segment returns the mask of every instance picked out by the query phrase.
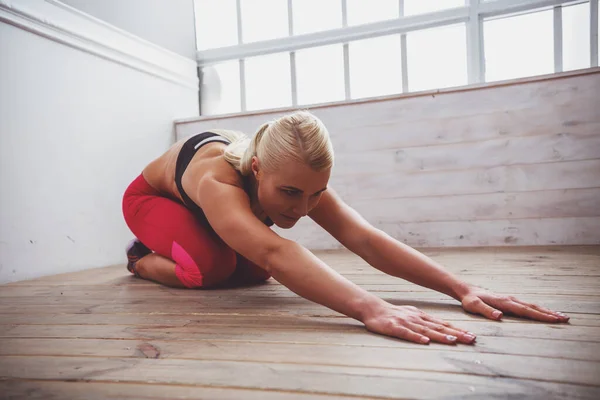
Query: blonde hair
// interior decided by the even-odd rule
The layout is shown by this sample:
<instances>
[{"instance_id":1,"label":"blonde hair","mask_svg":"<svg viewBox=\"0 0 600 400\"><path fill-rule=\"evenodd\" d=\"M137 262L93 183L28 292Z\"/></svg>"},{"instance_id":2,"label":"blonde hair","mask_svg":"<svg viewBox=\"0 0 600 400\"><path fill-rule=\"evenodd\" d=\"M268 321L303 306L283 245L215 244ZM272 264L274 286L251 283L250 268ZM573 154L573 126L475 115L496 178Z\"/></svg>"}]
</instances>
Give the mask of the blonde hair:
<instances>
[{"instance_id":1,"label":"blonde hair","mask_svg":"<svg viewBox=\"0 0 600 400\"><path fill-rule=\"evenodd\" d=\"M302 110L262 124L254 136L250 138L240 132L225 130L211 130L233 142L225 149L224 158L245 177L251 173L252 156L257 156L261 163L261 167L268 171L276 171L280 165L291 160L304 163L317 172L334 167L334 154L328 131L324 124L315 116L309 112Z\"/></svg>"}]
</instances>

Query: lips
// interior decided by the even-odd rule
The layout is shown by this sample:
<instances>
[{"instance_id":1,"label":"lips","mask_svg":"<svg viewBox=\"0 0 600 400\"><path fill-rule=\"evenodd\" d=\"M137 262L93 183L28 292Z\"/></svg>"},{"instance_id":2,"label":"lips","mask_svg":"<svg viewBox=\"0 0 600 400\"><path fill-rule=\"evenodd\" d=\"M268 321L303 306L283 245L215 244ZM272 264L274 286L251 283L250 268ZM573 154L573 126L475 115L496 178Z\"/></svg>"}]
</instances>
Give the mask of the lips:
<instances>
[{"instance_id":1,"label":"lips","mask_svg":"<svg viewBox=\"0 0 600 400\"><path fill-rule=\"evenodd\" d=\"M295 220L298 218L293 218L283 214L281 214L281 215L290 220Z\"/></svg>"}]
</instances>

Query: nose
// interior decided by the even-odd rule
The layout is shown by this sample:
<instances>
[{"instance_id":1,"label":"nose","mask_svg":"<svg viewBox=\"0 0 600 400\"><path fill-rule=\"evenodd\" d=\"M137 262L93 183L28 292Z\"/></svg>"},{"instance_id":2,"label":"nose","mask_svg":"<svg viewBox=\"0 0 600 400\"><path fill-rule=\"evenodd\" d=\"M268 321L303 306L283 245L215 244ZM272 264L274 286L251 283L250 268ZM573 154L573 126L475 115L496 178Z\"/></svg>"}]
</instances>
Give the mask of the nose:
<instances>
[{"instance_id":1,"label":"nose","mask_svg":"<svg viewBox=\"0 0 600 400\"><path fill-rule=\"evenodd\" d=\"M302 199L301 201L297 203L293 210L294 211L294 215L298 217L303 217L307 215L309 210L309 203L308 199Z\"/></svg>"}]
</instances>

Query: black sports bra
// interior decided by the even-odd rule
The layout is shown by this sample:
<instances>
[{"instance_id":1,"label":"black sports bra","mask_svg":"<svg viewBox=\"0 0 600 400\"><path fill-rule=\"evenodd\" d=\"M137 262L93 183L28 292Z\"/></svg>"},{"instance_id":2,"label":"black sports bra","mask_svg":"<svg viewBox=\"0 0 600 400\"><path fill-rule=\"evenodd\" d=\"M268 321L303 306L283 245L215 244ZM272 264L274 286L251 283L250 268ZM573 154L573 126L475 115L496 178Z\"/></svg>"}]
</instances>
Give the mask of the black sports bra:
<instances>
[{"instance_id":1,"label":"black sports bra","mask_svg":"<svg viewBox=\"0 0 600 400\"><path fill-rule=\"evenodd\" d=\"M177 187L186 207L192 211L196 217L208 222L203 211L187 194L184 190L181 182L183 174L196 152L204 145L213 142L221 142L227 144L232 143L224 137L212 132L204 132L190 137L183 145L180 151L176 162L175 181ZM272 220L267 217L266 225L271 226L274 224Z\"/></svg>"}]
</instances>

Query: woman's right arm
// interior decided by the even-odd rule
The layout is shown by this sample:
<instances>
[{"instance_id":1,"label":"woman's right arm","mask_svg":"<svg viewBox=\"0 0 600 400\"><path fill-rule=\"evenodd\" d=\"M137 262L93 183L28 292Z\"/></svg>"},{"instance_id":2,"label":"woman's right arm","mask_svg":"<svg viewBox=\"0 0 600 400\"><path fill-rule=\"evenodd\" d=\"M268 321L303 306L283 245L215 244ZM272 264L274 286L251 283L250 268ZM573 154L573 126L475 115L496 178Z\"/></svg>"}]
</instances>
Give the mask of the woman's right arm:
<instances>
[{"instance_id":1,"label":"woman's right arm","mask_svg":"<svg viewBox=\"0 0 600 400\"><path fill-rule=\"evenodd\" d=\"M421 343L428 343L423 338L427 336L437 341L448 343L455 343L445 335L465 332L427 315L414 307L395 306L370 293L342 276L301 245L281 237L265 225L252 213L248 196L242 189L237 186L221 182L213 177L205 177L199 184L195 199L203 210L209 222L217 234L234 250L270 273L273 278L300 296L362 322L373 332Z\"/></svg>"}]
</instances>

